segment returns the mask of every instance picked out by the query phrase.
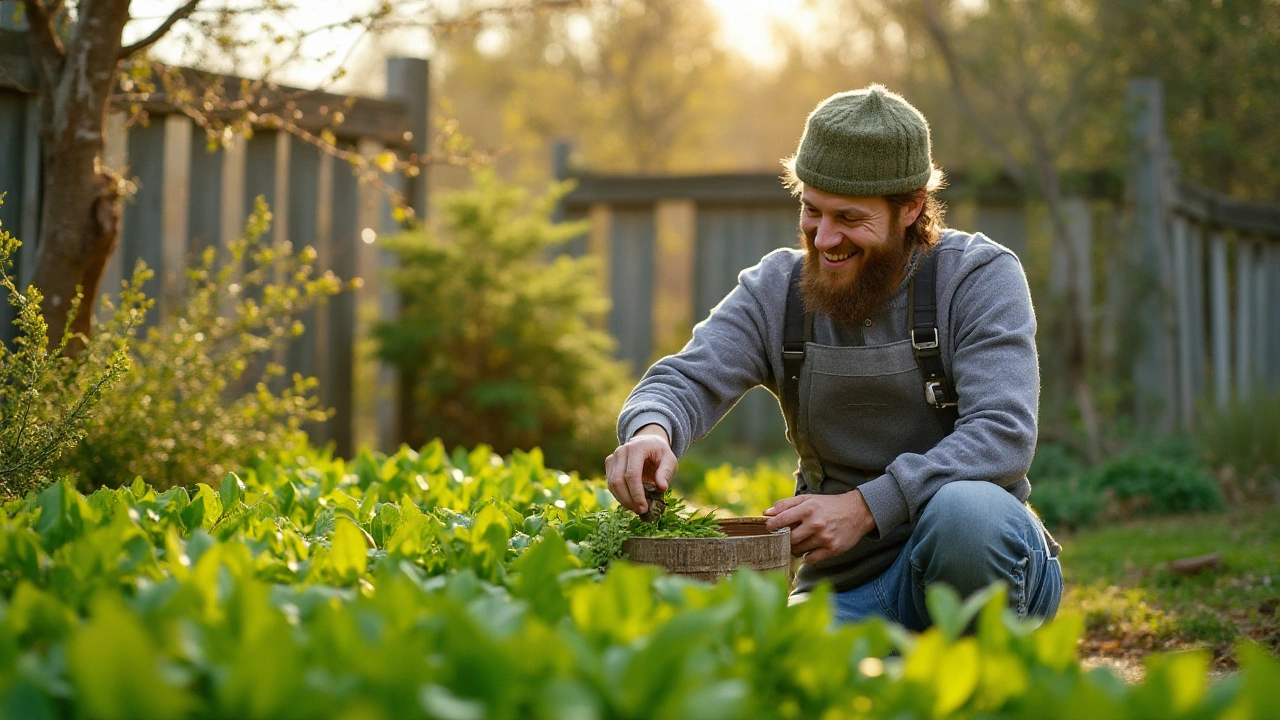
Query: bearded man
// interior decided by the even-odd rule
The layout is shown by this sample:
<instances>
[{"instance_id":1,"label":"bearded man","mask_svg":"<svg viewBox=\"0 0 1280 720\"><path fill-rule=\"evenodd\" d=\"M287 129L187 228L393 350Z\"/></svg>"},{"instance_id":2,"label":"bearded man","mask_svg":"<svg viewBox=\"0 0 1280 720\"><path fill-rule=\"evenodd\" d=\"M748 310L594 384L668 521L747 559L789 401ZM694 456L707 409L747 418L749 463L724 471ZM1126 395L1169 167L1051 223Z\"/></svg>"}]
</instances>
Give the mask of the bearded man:
<instances>
[{"instance_id":1,"label":"bearded man","mask_svg":"<svg viewBox=\"0 0 1280 720\"><path fill-rule=\"evenodd\" d=\"M801 250L776 250L740 274L738 286L697 326L683 350L652 365L626 402L618 422L620 447L605 460L610 491L625 507L642 514L649 506L644 484L665 490L685 449L708 432L749 389L761 384L777 396L787 420L787 436L799 454L796 494L766 510L770 530L789 527L793 554L803 557L793 595L803 598L823 581L831 583L838 622L881 616L918 631L930 625L924 588L944 581L966 596L998 580L1007 584L1009 605L1021 617L1053 617L1063 592L1057 545L1025 503L1031 491L1027 476L1036 444L1039 385L1034 314L1025 275L1016 254L982 235L944 229L937 194L943 174L932 162L928 122L912 105L879 85L831 96L810 113L796 154L785 162L787 183L800 200Z\"/></svg>"}]
</instances>

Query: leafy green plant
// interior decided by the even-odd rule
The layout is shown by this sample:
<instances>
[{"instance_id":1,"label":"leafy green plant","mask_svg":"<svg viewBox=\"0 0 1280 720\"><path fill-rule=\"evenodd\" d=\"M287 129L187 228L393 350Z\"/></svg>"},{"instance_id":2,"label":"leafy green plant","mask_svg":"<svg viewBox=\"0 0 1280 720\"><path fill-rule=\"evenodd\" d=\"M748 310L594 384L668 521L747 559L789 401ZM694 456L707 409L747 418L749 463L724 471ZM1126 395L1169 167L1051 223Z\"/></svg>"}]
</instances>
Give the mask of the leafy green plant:
<instances>
[{"instance_id":1,"label":"leafy green plant","mask_svg":"<svg viewBox=\"0 0 1280 720\"><path fill-rule=\"evenodd\" d=\"M583 567L562 531L576 519L598 513L603 484L548 470L533 451L503 460L484 447L447 454L439 442L387 456L368 452L349 462L309 451L224 478L220 486L156 490L141 482L84 496L63 481L5 507L0 534L0 711L12 717L260 717L597 718L675 717L700 719L841 717L1258 718L1273 716L1280 662L1248 642L1239 645L1240 672L1210 688L1205 651L1152 657L1144 684L1129 687L1104 670L1083 671L1074 660L1083 619L1069 615L1038 627L1015 619L999 586L965 600L941 585L930 588L928 604L935 627L917 636L878 620L834 628L825 591L791 605L785 576L743 572L715 586L661 574L657 569L615 562L606 575Z\"/></svg>"},{"instance_id":2,"label":"leafy green plant","mask_svg":"<svg viewBox=\"0 0 1280 720\"><path fill-rule=\"evenodd\" d=\"M411 232L386 243L400 261L390 278L402 297L399 319L375 328L380 357L397 366L410 393L406 400L413 413L409 441L414 446L438 436L451 446L486 442L502 453L538 445L558 467L597 468L615 445L614 421L629 384L623 366L611 357L613 341L598 325L608 305L599 288L596 260L556 254L565 243L586 231L582 224L554 224L548 219L559 190L528 204L522 191L502 184L488 171L476 173L476 188L444 197L440 231Z\"/></svg>"},{"instance_id":3,"label":"leafy green plant","mask_svg":"<svg viewBox=\"0 0 1280 720\"><path fill-rule=\"evenodd\" d=\"M316 380L298 375L285 379L283 368L269 359L304 330L298 315L340 291L343 285L330 271L316 277L314 249L308 247L297 253L289 246L270 246L262 242L272 216L260 197L249 219L244 238L232 243L224 255L210 247L186 273L181 309L165 317L141 338L134 337L134 322L152 305L140 288L151 272L141 267L121 291L118 307L107 302L108 319L99 324L87 352L114 351L127 342L135 370L118 383L96 417L86 424L84 441L60 459L59 469L76 474L82 487L120 486L140 475L161 488L214 479L254 458L298 443L304 423L325 420L329 414L315 395ZM250 375L265 364L262 379Z\"/></svg>"},{"instance_id":4,"label":"leafy green plant","mask_svg":"<svg viewBox=\"0 0 1280 720\"><path fill-rule=\"evenodd\" d=\"M689 507L669 489L664 493L665 511L656 522L649 522L622 506L615 506L576 520L564 528L566 537L578 541L579 556L586 567L605 567L615 560L624 558L623 545L629 537L679 538L702 538L725 537L712 509L699 512Z\"/></svg>"},{"instance_id":5,"label":"leafy green plant","mask_svg":"<svg viewBox=\"0 0 1280 720\"><path fill-rule=\"evenodd\" d=\"M68 346L75 338L69 329L79 307L80 297L74 298L61 341L49 348L48 327L40 311L42 295L34 286L20 292L9 272L12 257L21 243L0 226L0 284L15 312L13 323L17 332L11 348L0 340L0 497L16 497L49 483L53 467L61 455L80 441L103 396L129 369L129 361L122 348L115 348L104 358L84 356L77 358L65 357ZM82 385L68 381L73 377L83 377Z\"/></svg>"}]
</instances>

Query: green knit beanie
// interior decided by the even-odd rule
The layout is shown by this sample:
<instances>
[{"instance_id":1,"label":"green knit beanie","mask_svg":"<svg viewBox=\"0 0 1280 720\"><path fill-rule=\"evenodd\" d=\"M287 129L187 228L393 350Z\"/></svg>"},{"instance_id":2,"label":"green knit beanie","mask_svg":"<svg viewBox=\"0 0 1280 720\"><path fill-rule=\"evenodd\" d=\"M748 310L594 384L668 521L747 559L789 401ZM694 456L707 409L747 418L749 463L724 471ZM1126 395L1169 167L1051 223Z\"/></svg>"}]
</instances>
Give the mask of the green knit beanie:
<instances>
[{"instance_id":1,"label":"green knit beanie","mask_svg":"<svg viewBox=\"0 0 1280 720\"><path fill-rule=\"evenodd\" d=\"M794 162L794 174L804 184L825 192L848 197L874 197L913 191L926 187L933 170L928 123L921 113L900 96L879 85L872 85L865 89L838 93L821 102L808 117Z\"/></svg>"}]
</instances>

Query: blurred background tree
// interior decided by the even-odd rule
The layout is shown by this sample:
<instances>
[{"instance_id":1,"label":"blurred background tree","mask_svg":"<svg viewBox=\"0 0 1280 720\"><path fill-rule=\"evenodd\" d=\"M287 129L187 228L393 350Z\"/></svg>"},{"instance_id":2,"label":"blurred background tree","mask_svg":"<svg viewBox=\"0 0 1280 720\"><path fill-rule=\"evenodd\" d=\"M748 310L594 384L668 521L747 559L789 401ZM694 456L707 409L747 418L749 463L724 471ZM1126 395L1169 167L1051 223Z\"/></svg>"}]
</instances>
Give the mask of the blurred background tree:
<instances>
[{"instance_id":1,"label":"blurred background tree","mask_svg":"<svg viewBox=\"0 0 1280 720\"><path fill-rule=\"evenodd\" d=\"M473 188L445 195L438 230L409 232L386 243L399 262L390 277L401 295L400 317L375 328L380 357L396 366L410 392L411 422L408 443L417 448L438 437L449 446L487 444L500 453L541 446L549 466L594 472L615 445L614 420L630 385L623 366L612 357L613 339L598 326L609 305L598 293L598 263L592 258L577 258L554 252L583 231L581 224L552 223L550 216L560 189L530 202L525 191L498 181L490 170L481 170Z\"/></svg>"},{"instance_id":2,"label":"blurred background tree","mask_svg":"<svg viewBox=\"0 0 1280 720\"><path fill-rule=\"evenodd\" d=\"M1280 7L1271 2L1100 2L901 0L805 0L772 28L771 47L746 50L722 28L733 6L709 0L596 0L582 9L525 21L499 20L438 38L433 55L442 114L456 118L480 146L503 149L499 173L520 182L548 179L550 141L567 135L578 143L581 163L598 172L776 170L777 160L793 151L808 111L825 96L878 81L907 95L931 120L937 159L945 166L992 174L1031 166L1038 152L1023 125L1030 118L1049 142L1060 170L1124 170L1127 123L1121 106L1128 79L1150 76L1163 81L1172 144L1184 176L1244 199L1280 200L1280 170L1267 160L1279 141L1267 128L1280 109ZM931 31L931 24L946 32L972 110L958 100L953 74ZM461 175L446 168L436 172L446 184L466 184ZM994 150L986 135L998 139L1008 152ZM395 40L369 52L388 53Z\"/></svg>"}]
</instances>

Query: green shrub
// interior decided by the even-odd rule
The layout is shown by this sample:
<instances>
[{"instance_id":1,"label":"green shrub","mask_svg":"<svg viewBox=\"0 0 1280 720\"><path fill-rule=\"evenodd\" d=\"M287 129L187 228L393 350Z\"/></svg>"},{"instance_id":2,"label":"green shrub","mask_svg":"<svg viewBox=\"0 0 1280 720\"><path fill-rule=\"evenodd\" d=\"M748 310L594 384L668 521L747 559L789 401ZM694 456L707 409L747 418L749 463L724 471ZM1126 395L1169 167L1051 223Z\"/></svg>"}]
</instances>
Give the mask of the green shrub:
<instances>
[{"instance_id":1,"label":"green shrub","mask_svg":"<svg viewBox=\"0 0 1280 720\"><path fill-rule=\"evenodd\" d=\"M615 445L614 422L629 385L623 366L610 356L614 341L598 326L608 306L599 289L599 269L594 259L551 255L567 242L585 231L582 224L553 224L548 218L558 193L553 193L527 206L524 192L500 184L490 172L479 172L475 188L443 197L441 230L411 232L386 243L400 263L390 276L402 299L399 319L375 328L380 357L396 366L410 394L412 421L407 440L415 446L437 436L450 446L488 443L501 453L540 445L551 463L573 469L599 468Z\"/></svg>"},{"instance_id":2,"label":"green shrub","mask_svg":"<svg viewBox=\"0 0 1280 720\"><path fill-rule=\"evenodd\" d=\"M1241 484L1241 500L1261 495L1265 498L1269 485L1273 494L1274 488L1280 481L1280 444L1277 440L1280 424L1280 391L1259 391L1222 409L1213 409L1201 414L1195 436L1196 446L1212 468L1231 468L1235 482Z\"/></svg>"},{"instance_id":3,"label":"green shrub","mask_svg":"<svg viewBox=\"0 0 1280 720\"><path fill-rule=\"evenodd\" d=\"M1055 442L1039 442L1028 475L1033 485L1043 481L1053 482L1077 477L1082 474L1085 468L1085 461L1066 444Z\"/></svg>"},{"instance_id":4,"label":"green shrub","mask_svg":"<svg viewBox=\"0 0 1280 720\"><path fill-rule=\"evenodd\" d=\"M0 285L15 313L13 323L17 332L11 349L0 339L0 497L16 497L49 483L52 468L62 453L79 442L92 415L102 398L129 368L129 360L121 347L115 347L104 358L83 353L77 358L65 357L64 353L73 338L70 328L80 304L80 296L74 299L60 343L48 348L48 327L40 311L42 296L35 286L19 292L8 270L20 242L0 227Z\"/></svg>"},{"instance_id":5,"label":"green shrub","mask_svg":"<svg viewBox=\"0 0 1280 720\"><path fill-rule=\"evenodd\" d=\"M1125 517L1153 514L1170 514L1216 510L1223 507L1222 497L1216 481L1208 475L1200 464L1188 458L1147 452L1129 454L1103 464L1086 476L1086 484L1104 494L1108 500L1103 511L1111 517Z\"/></svg>"},{"instance_id":6,"label":"green shrub","mask_svg":"<svg viewBox=\"0 0 1280 720\"><path fill-rule=\"evenodd\" d=\"M1139 448L1089 469L1064 446L1046 443L1039 447L1029 475L1032 485L1031 504L1049 527L1059 529L1079 529L1102 521L1144 516L1219 510L1224 505L1218 483L1208 474L1198 456L1183 437L1149 439Z\"/></svg>"},{"instance_id":7,"label":"green shrub","mask_svg":"<svg viewBox=\"0 0 1280 720\"><path fill-rule=\"evenodd\" d=\"M263 453L273 453L299 440L305 422L321 421L329 416L314 393L316 380L295 374L281 391L271 385L285 370L269 360L304 329L297 316L342 288L341 282L329 272L315 278L315 251L309 247L295 254L290 246L268 247L262 241L272 217L260 197L248 222L245 236L222 253L210 247L187 273L181 307L137 339L130 321L151 306L140 289L150 272L141 267L120 294L118 309L108 300L104 307L109 318L98 326L87 352L102 352L128 342L135 369L116 385L97 416L86 425L84 441L60 460L60 468L77 475L80 487L122 486L140 475L160 488L209 481ZM248 375L266 363L262 380Z\"/></svg>"}]
</instances>

